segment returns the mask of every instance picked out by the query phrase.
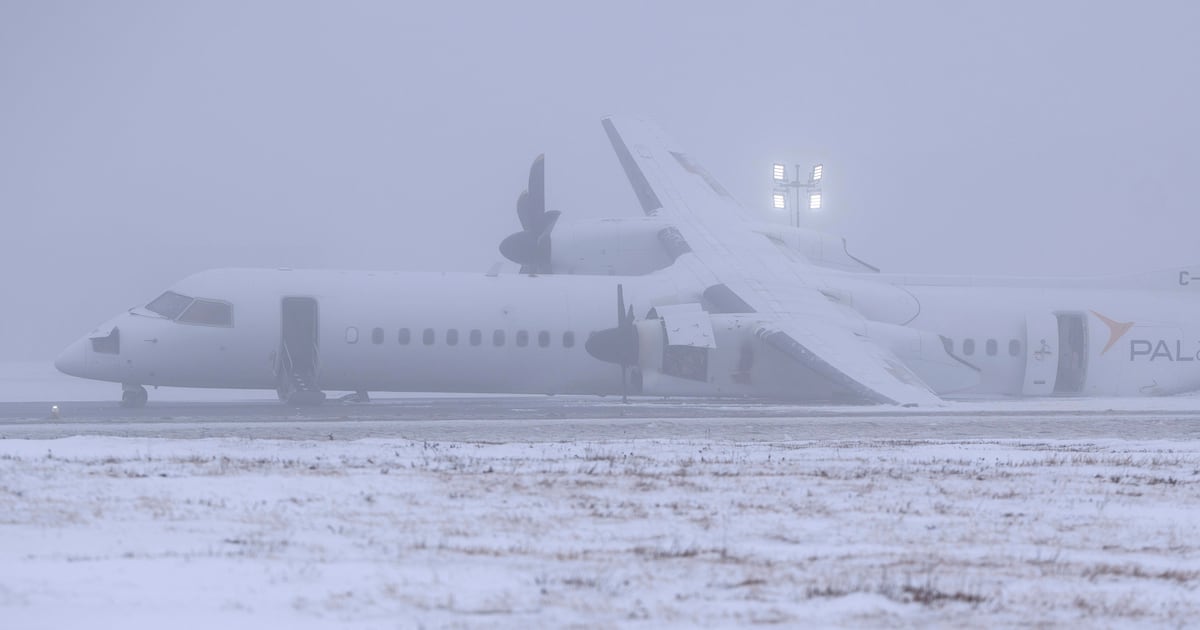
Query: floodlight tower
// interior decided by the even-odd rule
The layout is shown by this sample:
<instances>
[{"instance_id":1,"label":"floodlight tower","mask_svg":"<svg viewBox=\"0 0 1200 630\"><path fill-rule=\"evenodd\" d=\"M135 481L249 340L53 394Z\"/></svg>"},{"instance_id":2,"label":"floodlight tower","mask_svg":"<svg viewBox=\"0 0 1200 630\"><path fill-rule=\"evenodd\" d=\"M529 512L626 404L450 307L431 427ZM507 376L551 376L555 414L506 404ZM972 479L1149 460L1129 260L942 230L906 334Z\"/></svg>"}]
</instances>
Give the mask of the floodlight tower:
<instances>
[{"instance_id":1,"label":"floodlight tower","mask_svg":"<svg viewBox=\"0 0 1200 630\"><path fill-rule=\"evenodd\" d=\"M775 186L772 198L772 207L777 210L788 210L787 195L788 189L792 189L794 200L792 206L795 227L800 227L801 212L804 207L801 203L801 190L807 195L807 209L811 211L821 210L822 204L822 195L820 185L823 175L823 164L818 164L812 167L806 180L801 178L801 165L794 165L796 178L789 180L787 174L787 165L776 162L773 166L773 179Z\"/></svg>"}]
</instances>

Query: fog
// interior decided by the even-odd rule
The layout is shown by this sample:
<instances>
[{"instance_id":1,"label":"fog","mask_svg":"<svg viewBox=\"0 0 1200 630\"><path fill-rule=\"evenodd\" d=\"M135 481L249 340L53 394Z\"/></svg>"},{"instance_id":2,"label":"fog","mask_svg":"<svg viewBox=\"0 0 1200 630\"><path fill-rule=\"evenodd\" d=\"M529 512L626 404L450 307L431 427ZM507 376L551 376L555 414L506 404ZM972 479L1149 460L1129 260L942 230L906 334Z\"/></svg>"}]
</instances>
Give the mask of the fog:
<instances>
[{"instance_id":1,"label":"fog","mask_svg":"<svg viewBox=\"0 0 1200 630\"><path fill-rule=\"evenodd\" d=\"M748 206L769 216L772 161L826 164L826 211L810 223L846 235L855 254L888 271L1040 275L1115 273L1200 262L1196 205L1200 4L1191 3L751 3L703 8L697 3L576 3L6 2L0 4L0 274L4 288L0 322L0 360L43 360L112 314L147 300L184 275L215 266L270 266L482 271L500 259L497 243L518 227L513 206L534 156L547 153L549 203L571 219L638 215L639 209L598 123L605 113L633 114L655 120Z\"/></svg>"}]
</instances>

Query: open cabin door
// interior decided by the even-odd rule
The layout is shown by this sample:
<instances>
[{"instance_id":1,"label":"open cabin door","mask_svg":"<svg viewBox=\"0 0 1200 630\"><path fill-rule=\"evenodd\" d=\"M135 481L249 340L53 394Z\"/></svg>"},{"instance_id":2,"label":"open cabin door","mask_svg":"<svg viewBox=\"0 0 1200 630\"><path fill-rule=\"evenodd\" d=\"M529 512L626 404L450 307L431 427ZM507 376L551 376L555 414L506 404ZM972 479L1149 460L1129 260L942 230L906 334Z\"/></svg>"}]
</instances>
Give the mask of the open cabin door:
<instances>
[{"instance_id":1,"label":"open cabin door","mask_svg":"<svg viewBox=\"0 0 1200 630\"><path fill-rule=\"evenodd\" d=\"M1078 394L1082 392L1086 380L1088 355L1087 320L1083 313L1057 313L1059 348L1058 366L1054 394Z\"/></svg>"},{"instance_id":2,"label":"open cabin door","mask_svg":"<svg viewBox=\"0 0 1200 630\"><path fill-rule=\"evenodd\" d=\"M1054 394L1058 370L1059 325L1057 316L1051 312L1027 313L1026 320L1026 364L1022 393L1027 396L1045 396Z\"/></svg>"},{"instance_id":3,"label":"open cabin door","mask_svg":"<svg viewBox=\"0 0 1200 630\"><path fill-rule=\"evenodd\" d=\"M277 371L279 378L278 390L280 398L292 404L307 405L320 404L326 398L319 385L319 326L317 301L309 297L283 297L281 304L281 335Z\"/></svg>"},{"instance_id":4,"label":"open cabin door","mask_svg":"<svg viewBox=\"0 0 1200 630\"><path fill-rule=\"evenodd\" d=\"M1086 381L1088 357L1087 321L1085 314L1067 312L1063 313L1040 313L1028 314L1026 318L1026 368L1022 394L1032 396L1057 394L1062 396L1082 393Z\"/></svg>"}]
</instances>

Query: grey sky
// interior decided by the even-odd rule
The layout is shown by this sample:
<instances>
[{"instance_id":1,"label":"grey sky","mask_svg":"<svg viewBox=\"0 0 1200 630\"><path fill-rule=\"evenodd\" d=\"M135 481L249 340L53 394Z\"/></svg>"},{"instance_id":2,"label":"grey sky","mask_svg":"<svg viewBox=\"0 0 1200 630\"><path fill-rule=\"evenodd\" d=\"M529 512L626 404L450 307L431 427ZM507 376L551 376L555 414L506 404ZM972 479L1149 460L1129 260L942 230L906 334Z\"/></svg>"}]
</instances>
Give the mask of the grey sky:
<instances>
[{"instance_id":1,"label":"grey sky","mask_svg":"<svg viewBox=\"0 0 1200 630\"><path fill-rule=\"evenodd\" d=\"M147 300L184 275L213 266L262 266L482 270L500 258L495 246L517 226L513 206L533 156L547 152L550 204L573 218L637 215L638 209L597 121L610 112L655 119L747 205L769 214L769 164L774 160L826 163L827 228L848 236L855 254L889 271L990 274L1112 273L1200 262L1194 176L1198 170L1200 5L1192 2L798 3L604 3L212 2L60 2L0 0L0 272L5 290L0 318L0 360L42 360L117 311Z\"/></svg>"}]
</instances>

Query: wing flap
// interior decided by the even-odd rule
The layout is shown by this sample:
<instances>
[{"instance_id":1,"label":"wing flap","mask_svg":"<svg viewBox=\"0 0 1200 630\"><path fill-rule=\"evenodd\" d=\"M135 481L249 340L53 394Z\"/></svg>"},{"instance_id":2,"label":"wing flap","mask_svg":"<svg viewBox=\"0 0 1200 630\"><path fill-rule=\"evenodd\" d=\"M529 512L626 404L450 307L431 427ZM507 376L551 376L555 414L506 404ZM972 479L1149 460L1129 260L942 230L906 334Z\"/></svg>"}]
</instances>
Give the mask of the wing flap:
<instances>
[{"instance_id":1,"label":"wing flap","mask_svg":"<svg viewBox=\"0 0 1200 630\"><path fill-rule=\"evenodd\" d=\"M756 332L757 337L765 343L777 349L865 402L877 404L918 405L938 405L941 399L890 351L843 328L833 326L789 323L781 326L762 326Z\"/></svg>"}]
</instances>

